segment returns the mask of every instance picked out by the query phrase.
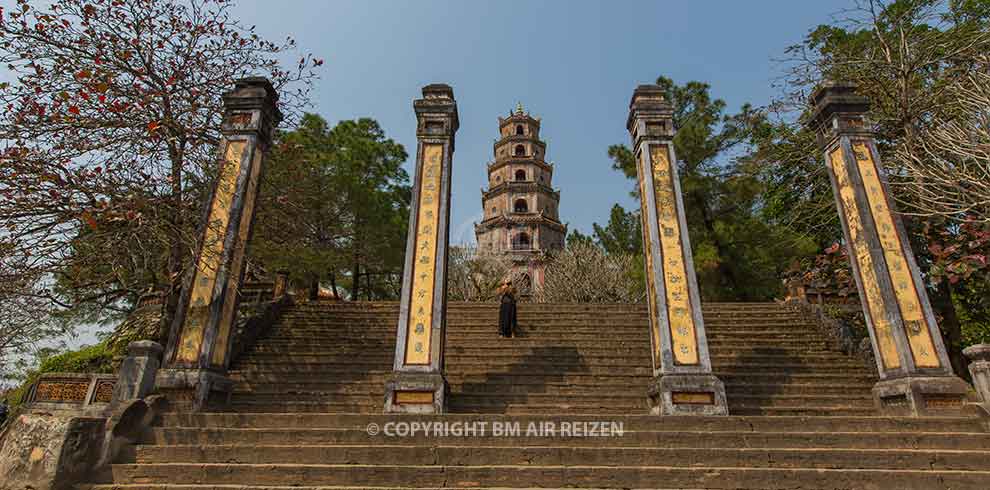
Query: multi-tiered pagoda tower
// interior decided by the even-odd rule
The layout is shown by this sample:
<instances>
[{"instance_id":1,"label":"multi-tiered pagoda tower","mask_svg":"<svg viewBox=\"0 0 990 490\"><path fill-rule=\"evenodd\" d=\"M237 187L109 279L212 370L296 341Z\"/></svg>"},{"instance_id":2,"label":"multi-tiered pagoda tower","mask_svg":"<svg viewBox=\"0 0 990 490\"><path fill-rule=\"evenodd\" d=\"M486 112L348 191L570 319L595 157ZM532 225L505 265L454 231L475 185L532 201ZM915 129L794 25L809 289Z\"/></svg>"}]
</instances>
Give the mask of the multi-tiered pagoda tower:
<instances>
[{"instance_id":1,"label":"multi-tiered pagoda tower","mask_svg":"<svg viewBox=\"0 0 990 490\"><path fill-rule=\"evenodd\" d=\"M529 285L538 286L543 284L544 258L547 251L563 247L567 229L559 220L558 208L560 193L552 188L553 164L545 160L546 144L539 137L540 119L531 117L520 105L506 118L499 117L500 136L494 144L495 160L487 165L489 185L487 190L482 190L483 219L475 228L479 251L504 253L512 256L518 269L526 274L521 288L525 290Z\"/></svg>"}]
</instances>

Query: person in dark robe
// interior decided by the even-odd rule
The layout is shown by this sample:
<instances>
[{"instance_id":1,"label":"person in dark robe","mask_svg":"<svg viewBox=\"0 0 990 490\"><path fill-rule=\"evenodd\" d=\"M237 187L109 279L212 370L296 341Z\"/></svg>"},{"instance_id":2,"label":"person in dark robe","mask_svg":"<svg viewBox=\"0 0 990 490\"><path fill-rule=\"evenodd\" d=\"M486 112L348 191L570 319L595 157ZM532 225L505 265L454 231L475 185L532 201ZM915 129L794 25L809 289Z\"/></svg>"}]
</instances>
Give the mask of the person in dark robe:
<instances>
[{"instance_id":1,"label":"person in dark robe","mask_svg":"<svg viewBox=\"0 0 990 490\"><path fill-rule=\"evenodd\" d=\"M505 280L497 291L500 303L499 318L499 336L505 338L509 338L513 337L517 328L516 301L516 291L510 280Z\"/></svg>"}]
</instances>

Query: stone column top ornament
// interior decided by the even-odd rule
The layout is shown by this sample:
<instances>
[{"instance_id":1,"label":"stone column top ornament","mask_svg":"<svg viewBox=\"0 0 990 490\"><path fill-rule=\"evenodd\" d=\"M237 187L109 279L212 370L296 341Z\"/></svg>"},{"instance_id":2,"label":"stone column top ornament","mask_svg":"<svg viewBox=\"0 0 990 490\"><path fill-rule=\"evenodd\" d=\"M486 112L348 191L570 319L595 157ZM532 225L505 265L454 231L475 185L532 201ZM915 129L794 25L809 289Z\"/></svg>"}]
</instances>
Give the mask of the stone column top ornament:
<instances>
[{"instance_id":1,"label":"stone column top ornament","mask_svg":"<svg viewBox=\"0 0 990 490\"><path fill-rule=\"evenodd\" d=\"M872 137L872 132L866 114L871 106L869 98L856 93L858 85L851 82L845 82L827 81L816 88L809 99L814 109L808 119L808 125L812 128L817 130L817 142L822 149L830 142L839 136L840 131L850 135L861 135L865 137Z\"/></svg>"},{"instance_id":2,"label":"stone column top ornament","mask_svg":"<svg viewBox=\"0 0 990 490\"><path fill-rule=\"evenodd\" d=\"M128 343L127 350L128 354L133 357L149 357L160 358L164 349L162 345L156 342L149 340L141 340Z\"/></svg>"},{"instance_id":3,"label":"stone column top ornament","mask_svg":"<svg viewBox=\"0 0 990 490\"><path fill-rule=\"evenodd\" d=\"M249 133L256 133L265 145L270 145L274 134L274 128L285 118L278 108L278 95L273 85L266 77L245 77L236 81L233 89L223 94L222 99L226 110L225 118L222 124L222 129L226 134ZM250 111L260 110L262 114L260 121L250 118Z\"/></svg>"},{"instance_id":4,"label":"stone column top ornament","mask_svg":"<svg viewBox=\"0 0 990 490\"><path fill-rule=\"evenodd\" d=\"M969 359L974 362L979 361L990 362L990 344L976 344L968 347L963 350L963 354Z\"/></svg>"},{"instance_id":5,"label":"stone column top ornament","mask_svg":"<svg viewBox=\"0 0 990 490\"><path fill-rule=\"evenodd\" d=\"M666 99L664 90L659 85L639 85L635 90L630 100L629 109L626 125L627 129L632 135L634 149L639 147L642 139L647 136L659 137L665 139L672 139L674 135L674 128L671 120L673 113L673 107ZM636 128L637 120L646 120L646 127Z\"/></svg>"},{"instance_id":6,"label":"stone column top ornament","mask_svg":"<svg viewBox=\"0 0 990 490\"><path fill-rule=\"evenodd\" d=\"M452 87L446 84L436 83L422 87L422 98L414 100L413 105L418 122L417 129L417 137L430 138L450 138L452 148L455 134L459 127L459 120L456 100L454 99Z\"/></svg>"}]
</instances>

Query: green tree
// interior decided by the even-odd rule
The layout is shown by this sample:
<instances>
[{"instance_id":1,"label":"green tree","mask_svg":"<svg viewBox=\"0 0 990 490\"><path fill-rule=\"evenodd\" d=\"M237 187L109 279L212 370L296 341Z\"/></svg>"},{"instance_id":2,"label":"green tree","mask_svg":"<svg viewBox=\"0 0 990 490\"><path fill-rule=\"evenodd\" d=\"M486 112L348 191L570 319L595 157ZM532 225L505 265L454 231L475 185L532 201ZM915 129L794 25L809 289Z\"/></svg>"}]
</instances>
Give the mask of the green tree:
<instances>
[{"instance_id":1,"label":"green tree","mask_svg":"<svg viewBox=\"0 0 990 490\"><path fill-rule=\"evenodd\" d=\"M400 166L408 156L401 145L386 137L377 122L368 118L340 122L332 129L319 115L307 114L295 130L281 134L272 152L269 168L262 185L260 206L250 250L252 257L270 269L285 270L314 289L323 279L329 281L334 294L346 287L351 298L390 298L398 295L411 193L408 174Z\"/></svg>"},{"instance_id":2,"label":"green tree","mask_svg":"<svg viewBox=\"0 0 990 490\"><path fill-rule=\"evenodd\" d=\"M592 237L588 235L586 235L575 229L576 230L570 230L566 238L566 246L568 247L575 246L581 244L585 244L594 245L594 241Z\"/></svg>"},{"instance_id":3,"label":"green tree","mask_svg":"<svg viewBox=\"0 0 990 490\"><path fill-rule=\"evenodd\" d=\"M601 226L596 223L593 225L595 241L600 246L609 254L624 254L635 255L642 254L642 226L640 217L638 212L628 212L618 204L614 204L611 210L609 220L606 226Z\"/></svg>"}]
</instances>

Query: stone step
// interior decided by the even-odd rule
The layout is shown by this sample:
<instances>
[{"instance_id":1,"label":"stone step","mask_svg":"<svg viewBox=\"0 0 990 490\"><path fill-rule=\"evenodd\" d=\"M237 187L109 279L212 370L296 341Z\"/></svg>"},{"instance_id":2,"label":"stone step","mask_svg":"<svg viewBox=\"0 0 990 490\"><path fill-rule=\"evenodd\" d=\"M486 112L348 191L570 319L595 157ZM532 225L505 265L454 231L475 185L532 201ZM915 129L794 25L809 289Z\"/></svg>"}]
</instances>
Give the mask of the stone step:
<instances>
[{"instance_id":1,"label":"stone step","mask_svg":"<svg viewBox=\"0 0 990 490\"><path fill-rule=\"evenodd\" d=\"M810 406L802 407L769 407L747 406L730 406L730 413L735 415L746 416L764 416L768 417L791 416L822 417L849 416L868 416L875 413L874 408L860 408L838 407L831 406L821 407Z\"/></svg>"},{"instance_id":2,"label":"stone step","mask_svg":"<svg viewBox=\"0 0 990 490\"><path fill-rule=\"evenodd\" d=\"M478 437L441 438L456 441L458 445L481 446L497 445L526 447L549 445L608 447L706 448L721 449L748 448L816 448L887 449L904 448L938 450L988 450L990 446L990 434L977 432L911 433L857 431L765 432L742 431L638 430L623 427L622 437L577 438L573 437L530 437L522 433L519 437L492 436L490 432ZM399 437L394 433L385 433L385 424L379 424L375 435L369 435L367 426L351 429L298 428L225 428L171 427L150 429L142 438L141 444L156 445L325 445L348 444L376 445L383 444L416 445L437 445L441 439L418 431L415 436ZM612 422L607 415L596 416L599 421Z\"/></svg>"},{"instance_id":3,"label":"stone step","mask_svg":"<svg viewBox=\"0 0 990 490\"><path fill-rule=\"evenodd\" d=\"M356 376L372 376L391 373L391 365L359 366L342 363L328 370L326 365L318 366L303 364L273 364L246 366L240 366L237 379L269 379L284 380L282 376L293 376L285 379L299 379L301 374L307 377L317 377L329 381L339 381L352 379ZM505 379L511 376L529 376L551 380L562 380L574 375L632 377L640 377L647 381L652 375L653 369L649 366L635 367L603 366L565 367L559 370L534 373L522 373L517 370L498 368L486 365L450 367L446 370L448 378L455 376L486 376L492 379ZM715 375L721 378L732 379L736 376L754 377L769 372L781 373L786 376L795 376L805 374L833 374L840 375L844 373L859 377L867 377L871 374L864 368L859 369L839 366L820 366L811 368L807 366L747 365L715 365Z\"/></svg>"},{"instance_id":4,"label":"stone step","mask_svg":"<svg viewBox=\"0 0 990 490\"><path fill-rule=\"evenodd\" d=\"M819 372L803 373L772 370L749 372L730 372L716 369L713 374L728 385L740 383L765 383L770 384L795 383L814 383L821 382L838 383L845 382L873 386L877 381L877 376L868 370L849 372Z\"/></svg>"},{"instance_id":5,"label":"stone step","mask_svg":"<svg viewBox=\"0 0 990 490\"><path fill-rule=\"evenodd\" d=\"M823 394L759 394L737 393L727 396L730 403L740 406L747 405L758 405L762 407L778 407L826 406L857 408L873 408L873 399L870 391L858 391L857 392L837 395Z\"/></svg>"},{"instance_id":6,"label":"stone step","mask_svg":"<svg viewBox=\"0 0 990 490\"><path fill-rule=\"evenodd\" d=\"M934 470L855 470L748 468L649 466L621 467L570 465L523 466L359 465L305 465L162 463L158 464L114 464L111 469L114 480L178 484L243 484L248 481L253 485L331 485L400 486L413 488L459 486L508 486L515 487L538 486L573 486L576 481L583 487L652 488L658 481L669 487L680 487L792 489L799 485L812 488L866 488L881 480L890 488L905 490L925 490L971 488L985 488L990 485L990 472Z\"/></svg>"},{"instance_id":7,"label":"stone step","mask_svg":"<svg viewBox=\"0 0 990 490\"><path fill-rule=\"evenodd\" d=\"M530 400L514 403L494 400L489 403L480 403L472 401L461 402L460 397L452 396L448 404L448 413L477 414L536 415L548 413L598 415L604 416L613 415L644 414L649 412L645 398L639 403L610 403L598 402L590 403L556 402L538 403ZM356 398L345 402L333 397L326 400L290 400L266 401L251 399L243 400L235 397L230 407L231 411L247 413L336 413L371 414L382 413L383 398ZM806 401L803 405L794 406L753 403L738 403L729 399L729 414L747 416L867 416L876 412L870 405L808 405Z\"/></svg>"},{"instance_id":8,"label":"stone step","mask_svg":"<svg viewBox=\"0 0 990 490\"><path fill-rule=\"evenodd\" d=\"M383 400L372 403L347 403L308 401L293 401L267 402L239 401L230 405L229 409L234 412L251 413L339 413L370 414L381 413L383 409ZM624 415L631 413L648 413L644 406L604 406L600 404L588 405L541 405L526 403L524 404L502 404L497 410L487 406L483 407L469 406L448 406L449 413L478 413L483 414L498 413L510 415L557 413L575 414ZM844 413L848 415L863 415L863 411Z\"/></svg>"},{"instance_id":9,"label":"stone step","mask_svg":"<svg viewBox=\"0 0 990 490\"><path fill-rule=\"evenodd\" d=\"M285 400L274 403L265 401L237 400L223 408L233 412L252 413L266 413L270 414L287 413L339 413L362 414L374 414L383 412L384 397L376 403L365 402L361 403L298 401Z\"/></svg>"},{"instance_id":10,"label":"stone step","mask_svg":"<svg viewBox=\"0 0 990 490\"><path fill-rule=\"evenodd\" d=\"M529 332L524 329L520 332L519 340L531 339L562 343L574 341L632 341L649 343L649 333L647 329L626 332L622 331L612 332L601 328L584 331ZM317 344L378 340L381 343L394 344L396 334L392 331L357 331L353 332L335 331L292 330L280 332L273 332L265 337L299 341L310 340ZM802 332L798 331L783 333L768 332L764 330L748 330L728 333L724 332L709 332L707 338L711 341L755 341L772 342L777 340L818 342L829 341L828 337L823 334ZM468 344L475 342L489 342L499 339L496 326L492 327L484 331L470 332L461 332L454 330L448 330L445 336L448 342L461 342ZM506 343L517 339L505 339ZM608 336L603 336L603 332L608 332Z\"/></svg>"},{"instance_id":11,"label":"stone step","mask_svg":"<svg viewBox=\"0 0 990 490\"><path fill-rule=\"evenodd\" d=\"M638 366L651 363L648 349L611 349L594 353L561 346L555 349L482 350L475 352L466 352L458 350L446 351L445 356L448 365L487 363L494 365L511 364L541 365L545 364L634 365ZM863 365L861 360L833 352L815 353L755 352L741 351L737 352L717 352L710 355L713 363L735 360L756 363L796 363L813 365L818 363ZM249 354L246 359L258 363L279 360L294 363L309 363L332 362L352 358L353 353L345 353L330 354L317 350L295 350L289 359L284 352L255 351ZM393 362L394 352L371 352L362 355L362 362Z\"/></svg>"},{"instance_id":12,"label":"stone step","mask_svg":"<svg viewBox=\"0 0 990 490\"><path fill-rule=\"evenodd\" d=\"M299 298L293 307L298 308L336 308L369 310L382 309L396 309L400 306L398 301L334 301L320 300L310 301ZM646 311L646 303L537 303L528 301L519 303L521 307L536 309L565 309L570 310L583 309L592 310L615 309L635 309ZM714 301L705 301L701 306L703 310L716 309L756 309L785 310L790 311L790 307L782 303L766 301L738 301L734 302ZM481 309L494 309L499 307L497 302L449 301L447 305L448 310L467 311Z\"/></svg>"},{"instance_id":13,"label":"stone step","mask_svg":"<svg viewBox=\"0 0 990 490\"><path fill-rule=\"evenodd\" d=\"M651 375L624 375L617 373L608 373L601 375L592 375L577 373L550 376L539 373L507 373L499 374L487 373L471 374L447 372L446 377L449 383L522 384L541 384L549 382L572 384L618 384L649 383ZM870 373L857 374L835 373L795 373L776 371L741 373L731 373L716 371L714 374L728 384L739 383L840 383L844 381L872 385L878 380ZM392 373L390 365L387 369L347 373L334 373L334 379L316 378L311 374L231 371L230 376L234 381L267 382L282 383L339 382L384 383Z\"/></svg>"},{"instance_id":14,"label":"stone step","mask_svg":"<svg viewBox=\"0 0 990 490\"><path fill-rule=\"evenodd\" d=\"M579 314L602 315L649 315L645 306L633 305L609 305L597 304L575 305L541 305L530 303L518 303L517 314L530 315L548 315L557 314L572 315ZM389 307L365 309L361 308L311 308L301 304L294 305L284 312L288 314L348 315L382 316L391 317L398 316L398 303ZM723 316L728 315L751 316L757 315L772 316L799 316L805 314L799 310L793 310L785 308L754 308L702 307L703 316ZM450 304L447 309L448 315L460 317L480 316L494 314L499 311L499 304L491 303L465 308Z\"/></svg>"},{"instance_id":15,"label":"stone step","mask_svg":"<svg viewBox=\"0 0 990 490\"><path fill-rule=\"evenodd\" d=\"M387 487L379 486L372 489L368 487L334 486L330 487L324 486L307 486L303 485L283 486L249 485L225 485L221 486L211 485L184 484L102 484L81 484L73 487L78 490L408 490L409 487ZM489 487L444 487L444 490L505 490ZM699 489L692 489L654 488L654 490L701 490ZM543 490L567 490L574 487L554 489L545 486Z\"/></svg>"},{"instance_id":16,"label":"stone step","mask_svg":"<svg viewBox=\"0 0 990 490\"><path fill-rule=\"evenodd\" d=\"M604 329L629 333L641 332L649 328L648 320L622 321L611 319L584 318L580 320L556 319L550 320L518 319L517 324L521 331L539 332L574 331L592 333L599 333ZM384 333L397 331L396 323L373 323L358 321L321 320L303 321L283 318L276 331L288 332L295 331L330 332L375 332ZM706 322L706 332L732 332L757 330L770 333L816 332L817 328L812 324L795 321L785 322L743 322L728 320L724 323ZM447 324L447 332L487 332L498 326L497 317L470 323L454 322Z\"/></svg>"},{"instance_id":17,"label":"stone step","mask_svg":"<svg viewBox=\"0 0 990 490\"><path fill-rule=\"evenodd\" d=\"M513 392L503 393L472 390L451 389L448 395L448 404L453 409L488 410L492 413L502 413L509 407L520 407L528 404L558 407L565 410L625 409L625 413L639 413L648 409L646 390L629 391L626 395L619 396L607 390L590 390L555 392ZM849 409L866 415L874 409L869 390L860 390L851 394L827 394L799 391L793 394L771 393L759 394L728 391L727 398L733 414L740 410L795 409L812 406L816 409ZM232 401L235 405L250 404L270 406L285 402L352 406L359 407L361 412L380 410L385 390L376 391L370 390L357 392L304 392L300 391L280 392L233 392Z\"/></svg>"},{"instance_id":18,"label":"stone step","mask_svg":"<svg viewBox=\"0 0 990 490\"><path fill-rule=\"evenodd\" d=\"M501 465L525 466L538 465L568 465L578 461L583 465L622 467L631 466L648 466L662 460L666 465L684 467L697 466L775 468L975 470L986 469L990 451L963 451L896 449L841 449L819 448L798 449L754 448L721 449L713 448L592 447L557 446L464 446L459 444L459 436L437 437L437 446L378 445L220 445L132 446L122 457L121 462L146 464L164 461L175 463L286 464L346 464L373 465L386 461L399 465L443 465L466 466ZM519 433L526 433L527 427L518 427Z\"/></svg>"},{"instance_id":19,"label":"stone step","mask_svg":"<svg viewBox=\"0 0 990 490\"><path fill-rule=\"evenodd\" d=\"M449 352L444 355L448 365L476 364L481 363L496 365L512 364L557 365L585 364L594 365L631 365L638 366L647 365L651 362L648 352L631 352L597 356L584 354L576 350L568 352L566 348L551 352L527 351L510 354L490 353L483 355L477 355ZM340 362L349 358L345 355L339 354L332 356L315 352L293 352L291 359L286 359L285 353L253 352L244 360L257 363L279 361L301 363ZM363 355L361 361L366 363L383 361L391 365L395 354L374 352Z\"/></svg>"},{"instance_id":20,"label":"stone step","mask_svg":"<svg viewBox=\"0 0 990 490\"><path fill-rule=\"evenodd\" d=\"M538 325L560 325L566 322L582 325L591 324L595 321L619 325L640 325L649 323L649 316L645 314L611 313L601 314L566 312L539 314L530 314L523 312L517 312L517 320L521 323L528 323ZM303 314L287 312L280 317L280 321L285 323L314 324L333 326L363 325L387 328L396 327L399 315L370 315L362 313L346 314ZM771 315L765 314L753 314L751 315L704 315L703 319L706 325L710 324L728 327L740 324L789 326L796 324L810 326L817 325L814 321L800 314ZM478 315L458 315L448 312L447 325L460 327L481 326L498 321L498 311L494 310L490 314Z\"/></svg>"},{"instance_id":21,"label":"stone step","mask_svg":"<svg viewBox=\"0 0 990 490\"><path fill-rule=\"evenodd\" d=\"M577 394L591 392L598 393L602 391L645 394L648 386L648 380L638 378L635 383L619 384L614 381L588 384L562 383L549 380L525 384L519 383L494 383L482 381L471 383L449 382L450 391L456 393L524 393L539 392L549 394ZM341 382L326 382L314 381L288 384L281 382L247 382L241 381L234 384L234 391L238 393L281 394L288 397L294 394L361 394L381 397L384 392L384 383L347 381ZM784 383L726 383L726 391L731 395L770 395L821 394L825 395L862 394L871 392L872 384Z\"/></svg>"},{"instance_id":22,"label":"stone step","mask_svg":"<svg viewBox=\"0 0 990 490\"><path fill-rule=\"evenodd\" d=\"M735 398L739 395L812 395L818 394L822 395L839 396L844 395L871 396L872 384L865 383L861 384L836 384L814 383L736 383L730 382L725 384L726 392L729 398Z\"/></svg>"},{"instance_id":23,"label":"stone step","mask_svg":"<svg viewBox=\"0 0 990 490\"><path fill-rule=\"evenodd\" d=\"M759 341L731 339L727 340L710 340L708 344L711 351L718 349L773 349L783 351L820 351L839 352L833 346L834 342L823 340L819 341L797 340L769 340ZM338 342L329 342L316 339L287 339L280 337L269 337L258 340L254 348L273 349L279 348L288 349L296 349L306 347L327 352L337 351L352 352L358 347L377 345L383 344L375 342L367 342L354 345L342 345ZM516 350L522 347L539 347L548 345L539 339L518 337L504 342L496 342L483 345L448 343L448 352L457 349L463 350L498 349ZM566 346L582 349L589 348L621 348L625 347L649 349L649 340L640 338L632 341L612 341L608 339L597 341L569 341ZM388 345L394 348L394 342Z\"/></svg>"},{"instance_id":24,"label":"stone step","mask_svg":"<svg viewBox=\"0 0 990 490\"><path fill-rule=\"evenodd\" d=\"M857 431L895 433L976 433L985 432L986 427L979 417L893 417L877 416L851 417L771 417L709 416L671 416L633 415L613 416L606 419L596 416L562 416L548 415L511 417L497 414L477 415L444 414L440 415L388 414L359 415L347 414L253 414L217 412L167 412L161 415L160 426L247 428L301 428L308 429L323 428L364 429L371 423L383 425L389 422L418 422L422 423L453 422L517 423L522 424L553 422L558 425L564 421L575 422L620 422L627 431L657 430L676 431L749 432L853 432Z\"/></svg>"},{"instance_id":25,"label":"stone step","mask_svg":"<svg viewBox=\"0 0 990 490\"><path fill-rule=\"evenodd\" d=\"M446 377L449 383L529 384L538 384L553 382L584 385L593 384L629 384L650 381L650 375L624 375L620 373L609 373L596 375L577 373L558 375L549 375L537 372L529 373L509 373L503 374L487 373L470 374L447 372ZM342 372L332 373L335 379L316 378L310 374L239 371L231 371L230 376L235 382L240 381L284 383L333 382L370 382L383 384L392 373L390 365L387 369L353 372L349 373Z\"/></svg>"},{"instance_id":26,"label":"stone step","mask_svg":"<svg viewBox=\"0 0 990 490\"><path fill-rule=\"evenodd\" d=\"M806 348L799 346L773 347L757 345L729 346L722 344L709 344L709 351L724 354L742 354L751 355L764 354L798 356L803 355L813 355L817 356L832 355L842 357L848 357L840 352L823 347L810 347ZM255 345L250 355L259 354L297 354L331 356L353 356L355 352L354 346L329 345L324 347L301 343L292 345L265 342ZM521 340L508 343L501 342L486 346L448 345L445 351L447 355L470 355L474 356L495 355L511 355L540 349L540 345L524 345ZM619 344L585 343L581 345L569 344L565 346L557 346L573 349L582 355L601 356L625 356L644 353L649 358L650 346L644 342ZM375 354L374 350L369 348L367 354Z\"/></svg>"},{"instance_id":27,"label":"stone step","mask_svg":"<svg viewBox=\"0 0 990 490\"><path fill-rule=\"evenodd\" d=\"M600 406L604 408L637 407L646 407L647 399L645 392L615 393L602 388L596 392L590 390L579 393L567 394L552 394L539 392L522 393L459 392L451 390L448 401L452 406L470 406L475 407L490 406L494 411L503 406L530 402L546 405L577 406ZM325 402L374 405L383 403L384 398L381 393L362 393L358 394L296 391L290 395L278 392L233 393L232 403L239 403L243 401L276 403L283 400ZM781 403L790 403L781 396ZM769 396L766 403L770 403ZM826 397L816 397L822 399Z\"/></svg>"},{"instance_id":28,"label":"stone step","mask_svg":"<svg viewBox=\"0 0 990 490\"><path fill-rule=\"evenodd\" d=\"M558 323L519 320L517 324L517 332L534 334L573 333L599 334L604 331L628 334L637 334L650 331L647 322L618 323L602 319L592 319L585 322L570 321ZM397 328L394 324L386 325L372 325L360 323L347 323L333 324L325 321L303 322L284 321L270 331L281 334L290 334L297 332L325 336L332 335L361 333L379 335L395 334ZM777 324L755 323L735 323L731 325L707 324L706 332L730 335L739 333L758 332L769 334L791 334L824 335L823 331L812 325L795 323ZM469 325L447 324L447 333L467 334L484 334L498 329L497 319Z\"/></svg>"},{"instance_id":29,"label":"stone step","mask_svg":"<svg viewBox=\"0 0 990 490\"><path fill-rule=\"evenodd\" d=\"M447 360L446 372L450 374L515 374L527 369L546 375L575 374L606 374L610 372L626 375L652 375L652 369L648 361L631 360L626 363L619 359L612 362L611 358L599 361L585 360L578 358L547 359L534 357L523 362L507 361L500 363L477 359L457 358ZM771 370L795 373L830 372L850 372L864 375L867 371L864 364L855 360L842 359L830 360L824 359L810 363L804 363L790 359L778 359L768 358L752 359L733 357L712 356L713 371L739 373L757 372ZM352 361L317 359L305 362L276 359L261 359L251 356L238 362L235 367L240 371L263 372L269 371L276 372L342 373L364 372L391 369L392 362L389 357L375 360L356 359Z\"/></svg>"},{"instance_id":30,"label":"stone step","mask_svg":"<svg viewBox=\"0 0 990 490\"><path fill-rule=\"evenodd\" d=\"M486 415L494 413L510 416L539 415L550 413L577 415L615 416L634 414L647 414L648 410L645 405L633 406L567 405L525 403L523 404L502 404L497 407L453 404L448 406L448 414L459 414ZM367 402L362 404L308 401L255 402L240 401L228 406L232 412L243 413L291 414L300 413L318 413L371 415L382 413L383 403L379 398L378 402ZM876 413L873 408L834 406L777 407L753 405L738 405L729 403L729 413L734 415L776 417L784 416L809 417L868 416Z\"/></svg>"},{"instance_id":31,"label":"stone step","mask_svg":"<svg viewBox=\"0 0 990 490\"><path fill-rule=\"evenodd\" d=\"M620 406L638 406L646 403L646 398L643 393L606 393L595 393L563 395L540 393L512 393L452 392L448 401L454 406L502 406L529 402L548 405L599 405L603 407ZM872 408L873 402L871 394L867 392L841 395L807 394L786 395L780 394L735 394L727 397L730 404L741 406L776 407L831 406L846 408Z\"/></svg>"}]
</instances>

